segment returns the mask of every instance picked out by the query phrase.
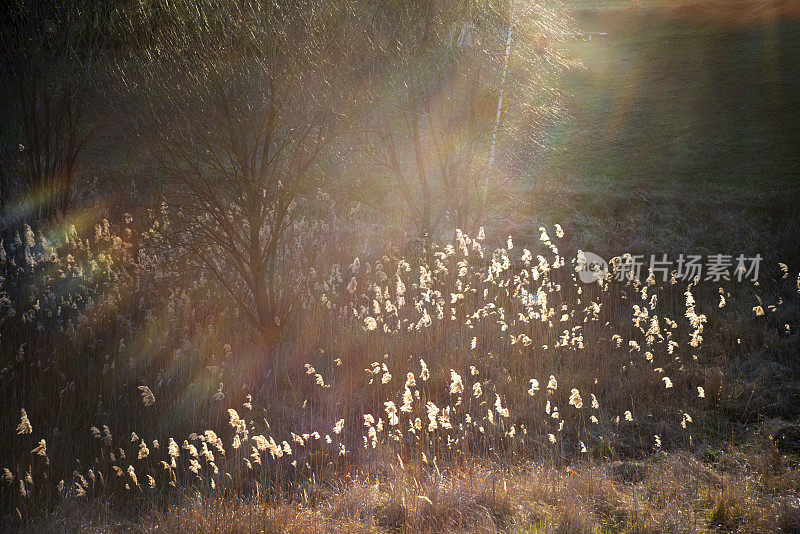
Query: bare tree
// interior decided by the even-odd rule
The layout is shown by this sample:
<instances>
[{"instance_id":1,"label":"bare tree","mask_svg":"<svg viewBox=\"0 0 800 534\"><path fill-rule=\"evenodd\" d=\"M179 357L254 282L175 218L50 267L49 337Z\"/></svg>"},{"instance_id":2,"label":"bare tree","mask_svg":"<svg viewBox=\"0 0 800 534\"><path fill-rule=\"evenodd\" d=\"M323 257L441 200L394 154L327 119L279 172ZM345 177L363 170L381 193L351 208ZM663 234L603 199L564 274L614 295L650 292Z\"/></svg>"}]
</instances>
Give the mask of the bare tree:
<instances>
[{"instance_id":1,"label":"bare tree","mask_svg":"<svg viewBox=\"0 0 800 534\"><path fill-rule=\"evenodd\" d=\"M372 74L372 121L367 126L363 142L369 153L369 159L382 171L377 174L378 179L394 181L396 191L416 224L420 237L426 240L431 238L438 221L448 216L454 225L465 227L469 218L469 193L479 160L475 158L479 140L483 137L480 103L486 61L476 45L480 28L476 18L482 12L473 10L470 2L448 2L412 1L399 4L387 3L375 11L367 26L379 64Z\"/></svg>"},{"instance_id":2,"label":"bare tree","mask_svg":"<svg viewBox=\"0 0 800 534\"><path fill-rule=\"evenodd\" d=\"M366 26L377 62L371 74L371 119L364 129L363 143L378 180L394 182L393 198L401 198L421 237L429 238L441 226L470 230L486 213L485 193L499 134L514 132L514 126L500 122L513 96L516 100L515 121L528 129L521 138L541 133L536 126L548 101L552 94L544 85L546 77L560 59L548 48L557 38L560 23L545 2L526 2L524 6L516 6L514 2L487 0L457 0L446 2L414 0L400 4L386 3L374 11ZM514 50L518 60L510 59L512 32L522 42ZM532 147L522 141L522 152Z\"/></svg>"},{"instance_id":3,"label":"bare tree","mask_svg":"<svg viewBox=\"0 0 800 534\"><path fill-rule=\"evenodd\" d=\"M4 50L2 70L4 93L12 99L8 108L8 121L14 125L21 146L22 172L16 180L6 180L4 194L26 195L24 201L17 203L14 215L22 217L49 218L59 212L65 213L69 206L72 187L81 157L91 132L88 117L90 94L89 72L97 45L97 33L90 31L92 3L79 0L41 1L37 0L19 1L13 3L0 33L0 46Z\"/></svg>"},{"instance_id":4,"label":"bare tree","mask_svg":"<svg viewBox=\"0 0 800 534\"><path fill-rule=\"evenodd\" d=\"M336 99L345 76L332 77L339 55L347 52L335 27L343 18L344 4L333 2L271 2L218 0L202 4L174 2L130 19L131 38L137 41L135 56L120 63L119 73L131 95L145 107L147 124L145 136L170 180L166 196L178 215L173 227L175 242L214 275L268 344L277 338L293 304L292 281L287 267L303 216L302 199L319 181L321 155L338 131L341 115Z\"/></svg>"}]
</instances>

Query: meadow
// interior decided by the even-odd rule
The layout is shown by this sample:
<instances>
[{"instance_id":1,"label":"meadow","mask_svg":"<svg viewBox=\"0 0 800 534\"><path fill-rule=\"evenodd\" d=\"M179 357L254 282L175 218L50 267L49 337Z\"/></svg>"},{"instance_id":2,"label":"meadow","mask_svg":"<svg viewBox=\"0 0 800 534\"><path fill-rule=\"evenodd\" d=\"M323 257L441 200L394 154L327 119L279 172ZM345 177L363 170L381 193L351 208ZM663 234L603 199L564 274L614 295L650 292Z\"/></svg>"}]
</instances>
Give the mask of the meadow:
<instances>
[{"instance_id":1,"label":"meadow","mask_svg":"<svg viewBox=\"0 0 800 534\"><path fill-rule=\"evenodd\" d=\"M567 21L544 46L560 66L534 78L507 57L510 122L518 132L499 131L496 180L455 203L461 193L390 189L390 173L368 183L350 172L377 172L362 153L377 149L349 130L330 141L337 155L309 172L339 181L292 182L327 131L312 113L308 149L305 136L262 190L229 170L224 180L195 183L185 176L212 174L218 161L193 147L189 158L174 144L159 153L129 124L113 122L88 145L87 181L78 182L72 209L45 220L22 216L41 192L24 191L3 213L0 247L0 527L19 532L800 532L800 258L797 251L800 209L798 133L800 14L792 2L642 2L634 9L629 2L571 2L558 7ZM731 254L726 276L692 279L680 267L629 275L636 255ZM391 147L383 167L414 177L413 138L404 145L394 123L412 122L407 113L384 120ZM534 83L551 97L556 114L529 126L519 87ZM617 259L595 280L586 280L586 251ZM201 91L177 99L168 122L197 107L209 94ZM139 104L131 97L92 109L94 122ZM418 196L432 207L421 238L411 228ZM429 178L442 161L469 176L455 152L429 163ZM430 144L462 143L464 132L437 134L431 126ZM490 102L486 129L476 138L488 148L496 102ZM272 257L259 245L279 232L287 232ZM203 115L187 140L213 137ZM739 269L737 255L762 258L757 271ZM319 97L303 70L297 85L311 101ZM237 196L218 210L213 205L232 182ZM270 267L264 286L257 286L255 263ZM306 103L279 116L287 122L306 112ZM535 151L518 129L537 130ZM156 116L143 119L147 131L163 125Z\"/></svg>"}]
</instances>

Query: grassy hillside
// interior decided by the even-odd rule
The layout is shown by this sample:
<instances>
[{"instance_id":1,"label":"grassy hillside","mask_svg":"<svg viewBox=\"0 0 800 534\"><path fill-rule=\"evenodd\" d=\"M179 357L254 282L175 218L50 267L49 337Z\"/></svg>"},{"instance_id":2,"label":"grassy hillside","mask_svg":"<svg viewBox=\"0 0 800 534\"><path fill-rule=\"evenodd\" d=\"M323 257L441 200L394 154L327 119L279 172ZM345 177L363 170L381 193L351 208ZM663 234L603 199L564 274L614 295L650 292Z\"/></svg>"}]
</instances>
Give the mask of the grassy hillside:
<instances>
[{"instance_id":1,"label":"grassy hillside","mask_svg":"<svg viewBox=\"0 0 800 534\"><path fill-rule=\"evenodd\" d=\"M796 2L644 2L635 10L626 2L576 2L573 7L577 25L592 36L567 45L584 66L568 71L561 82L568 97L569 116L549 134L549 150L531 166L529 174L520 178L520 194L527 202L527 216L554 222L573 221L578 244L590 250L600 249L617 254L627 247L644 252L759 252L794 260L798 258L795 245L800 237L800 65L800 22Z\"/></svg>"}]
</instances>

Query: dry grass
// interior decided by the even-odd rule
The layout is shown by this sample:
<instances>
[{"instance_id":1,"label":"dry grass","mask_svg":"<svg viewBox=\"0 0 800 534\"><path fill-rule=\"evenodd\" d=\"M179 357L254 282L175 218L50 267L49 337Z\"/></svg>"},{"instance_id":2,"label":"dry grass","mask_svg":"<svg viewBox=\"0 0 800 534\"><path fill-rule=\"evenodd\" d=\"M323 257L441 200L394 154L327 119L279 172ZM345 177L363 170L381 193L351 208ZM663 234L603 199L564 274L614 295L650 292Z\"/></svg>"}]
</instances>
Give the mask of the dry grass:
<instances>
[{"instance_id":1,"label":"dry grass","mask_svg":"<svg viewBox=\"0 0 800 534\"><path fill-rule=\"evenodd\" d=\"M708 530L723 532L797 532L800 527L800 502L794 494L772 490L767 482L735 474L701 464L688 455L663 455L641 465L641 477L634 481L615 475L617 468L607 465L583 465L560 469L529 464L513 467L486 464L446 473L395 469L376 479L363 475L322 491L313 503L301 500L277 501L256 496L244 499L205 495L184 495L171 504L147 507L134 518L122 516L93 501L76 505L70 503L54 514L51 525L90 531L150 532L156 529L171 532L449 532L689 532ZM798 478L797 465L784 468L783 474Z\"/></svg>"},{"instance_id":2,"label":"dry grass","mask_svg":"<svg viewBox=\"0 0 800 534\"><path fill-rule=\"evenodd\" d=\"M396 255L342 266L298 280L300 307L281 344L266 349L252 338L205 278L187 287L169 276L170 253L157 245L160 228L167 224L165 213L151 221L135 257L128 230L119 237L103 222L89 240L58 228L47 237L26 233L9 251L3 288L13 306L4 309L2 393L25 416L4 421L2 502L5 522L11 525L72 525L86 521L86 528L251 531L374 529L414 531L476 530L627 531L680 530L690 525L765 531L796 520L796 468L791 459L795 427L776 418L762 425L750 448L719 451L753 424L736 411L747 398L753 414L794 410L792 381L780 381L785 393L776 400L748 369L759 345L773 355L796 348L796 289L781 278L769 286L729 283L722 289L726 304L719 308L720 289L653 280L584 285L546 230L530 251L509 241L490 253L484 241L461 234L422 263ZM707 467L687 455L662 452L688 450L712 462Z\"/></svg>"}]
</instances>

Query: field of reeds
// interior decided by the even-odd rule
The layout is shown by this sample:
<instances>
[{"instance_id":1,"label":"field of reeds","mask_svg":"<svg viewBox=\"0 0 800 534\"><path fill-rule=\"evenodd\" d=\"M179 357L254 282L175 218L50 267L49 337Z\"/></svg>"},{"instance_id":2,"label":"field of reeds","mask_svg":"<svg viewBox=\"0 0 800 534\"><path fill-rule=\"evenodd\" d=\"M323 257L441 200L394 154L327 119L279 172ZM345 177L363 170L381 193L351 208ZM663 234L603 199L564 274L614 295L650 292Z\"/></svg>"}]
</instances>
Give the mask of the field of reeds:
<instances>
[{"instance_id":1,"label":"field of reeds","mask_svg":"<svg viewBox=\"0 0 800 534\"><path fill-rule=\"evenodd\" d=\"M18 2L14 22L0 25L2 99L11 119L1 127L0 220L0 532L510 532L515 533L800 532L800 173L799 9L791 2L665 0L418 2L343 0L98 3L73 0L36 20L38 2ZM679 255L727 255L727 268L693 278L676 260ZM594 280L586 280L589 252L614 261ZM648 270L651 254L674 261L667 270ZM64 51L53 26L73 32ZM77 116L89 122L84 146Z\"/></svg>"},{"instance_id":2,"label":"field of reeds","mask_svg":"<svg viewBox=\"0 0 800 534\"><path fill-rule=\"evenodd\" d=\"M69 225L41 235L27 229L4 248L2 397L6 406L20 406L18 417L3 419L3 519L10 525L63 528L253 531L372 529L438 530L611 530L638 531L707 528L797 529L798 426L781 418L797 411L797 382L775 378L797 354L798 277L783 265L765 266L761 282L682 283L674 277L617 280L613 268L603 280L586 285L577 278L575 258L558 248L562 228L541 229L540 241L527 249L508 239L492 250L482 234L472 238L460 232L424 262L389 256L337 266L307 282L308 291L295 312L304 317L280 351L267 355L252 351L250 340L238 338L234 310L208 308L208 302L223 302L204 279L177 289L175 281L151 276L169 258L146 252L170 221L167 207L143 229L133 221L119 230L102 220L86 238ZM133 234L142 237L134 256Z\"/></svg>"}]
</instances>

